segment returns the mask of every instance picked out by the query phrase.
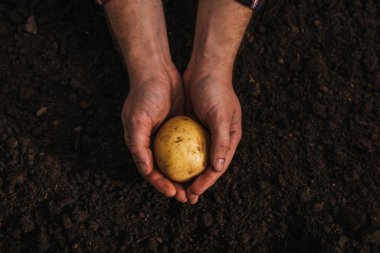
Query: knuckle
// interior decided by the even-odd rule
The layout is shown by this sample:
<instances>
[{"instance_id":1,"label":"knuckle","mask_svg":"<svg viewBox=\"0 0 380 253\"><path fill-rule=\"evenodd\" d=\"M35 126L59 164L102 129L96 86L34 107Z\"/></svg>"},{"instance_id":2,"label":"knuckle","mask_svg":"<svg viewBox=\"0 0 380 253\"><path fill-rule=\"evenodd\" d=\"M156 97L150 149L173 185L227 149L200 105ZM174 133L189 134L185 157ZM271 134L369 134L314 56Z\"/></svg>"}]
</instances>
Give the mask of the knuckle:
<instances>
[{"instance_id":1,"label":"knuckle","mask_svg":"<svg viewBox=\"0 0 380 253\"><path fill-rule=\"evenodd\" d=\"M215 149L217 153L221 152L225 154L227 154L230 149L230 144L229 140L222 140L215 143Z\"/></svg>"},{"instance_id":2,"label":"knuckle","mask_svg":"<svg viewBox=\"0 0 380 253\"><path fill-rule=\"evenodd\" d=\"M196 188L194 186L191 190L190 188L190 193L193 195L197 195L198 196L202 194L203 193L200 188Z\"/></svg>"},{"instance_id":3,"label":"knuckle","mask_svg":"<svg viewBox=\"0 0 380 253\"><path fill-rule=\"evenodd\" d=\"M224 152L228 152L230 149L230 145L229 141L222 141L218 144L217 148L222 151Z\"/></svg>"},{"instance_id":4,"label":"knuckle","mask_svg":"<svg viewBox=\"0 0 380 253\"><path fill-rule=\"evenodd\" d=\"M129 148L130 149L130 153L134 156L138 156L140 152L139 149L139 147L135 144L131 144Z\"/></svg>"},{"instance_id":5,"label":"knuckle","mask_svg":"<svg viewBox=\"0 0 380 253\"><path fill-rule=\"evenodd\" d=\"M144 120L143 117L142 117L138 115L135 116L134 115L131 119L130 117L129 124L135 126L141 126L139 125L143 124Z\"/></svg>"}]
</instances>

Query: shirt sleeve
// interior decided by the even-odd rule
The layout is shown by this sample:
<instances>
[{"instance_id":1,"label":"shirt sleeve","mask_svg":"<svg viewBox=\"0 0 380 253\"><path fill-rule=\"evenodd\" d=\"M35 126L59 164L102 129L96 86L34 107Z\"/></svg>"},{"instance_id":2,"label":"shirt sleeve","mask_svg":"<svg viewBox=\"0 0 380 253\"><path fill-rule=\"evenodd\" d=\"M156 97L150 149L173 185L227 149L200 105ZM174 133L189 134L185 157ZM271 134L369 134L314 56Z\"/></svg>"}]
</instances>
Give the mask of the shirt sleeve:
<instances>
[{"instance_id":1,"label":"shirt sleeve","mask_svg":"<svg viewBox=\"0 0 380 253\"><path fill-rule=\"evenodd\" d=\"M248 7L252 9L257 9L261 7L265 1L266 0L236 0L239 2Z\"/></svg>"}]
</instances>

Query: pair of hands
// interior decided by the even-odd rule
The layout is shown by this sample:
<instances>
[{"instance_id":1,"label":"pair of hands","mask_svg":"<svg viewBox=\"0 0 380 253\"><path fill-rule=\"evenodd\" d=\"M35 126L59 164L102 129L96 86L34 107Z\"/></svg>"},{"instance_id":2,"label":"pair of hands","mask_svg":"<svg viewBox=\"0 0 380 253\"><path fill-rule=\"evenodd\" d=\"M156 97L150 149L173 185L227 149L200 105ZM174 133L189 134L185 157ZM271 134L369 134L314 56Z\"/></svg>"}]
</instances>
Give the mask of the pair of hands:
<instances>
[{"instance_id":1,"label":"pair of hands","mask_svg":"<svg viewBox=\"0 0 380 253\"><path fill-rule=\"evenodd\" d=\"M179 202L195 204L198 200L199 196L215 183L218 178L225 172L231 161L241 138L241 109L239 101L233 89L232 81L228 73L233 71L219 70L205 64L201 64L196 67L188 66L183 79L173 64L169 66L159 67L144 77L131 77L130 92L123 107L122 116L125 140L140 174L160 192L168 197L175 197ZM210 166L199 176L193 182L188 189L184 189L182 185L171 181L160 173L155 167L152 152L150 148L151 134L156 131L166 118L186 114L202 122L210 130L211 139Z\"/></svg>"}]
</instances>

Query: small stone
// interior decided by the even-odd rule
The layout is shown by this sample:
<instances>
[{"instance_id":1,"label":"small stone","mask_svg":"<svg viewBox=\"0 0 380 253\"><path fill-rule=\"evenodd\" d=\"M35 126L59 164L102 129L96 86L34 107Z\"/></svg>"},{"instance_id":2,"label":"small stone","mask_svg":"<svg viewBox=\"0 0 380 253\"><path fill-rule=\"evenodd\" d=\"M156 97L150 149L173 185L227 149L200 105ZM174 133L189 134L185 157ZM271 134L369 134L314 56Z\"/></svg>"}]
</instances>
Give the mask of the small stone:
<instances>
[{"instance_id":1,"label":"small stone","mask_svg":"<svg viewBox=\"0 0 380 253\"><path fill-rule=\"evenodd\" d=\"M320 27L322 24L320 20L315 20L314 23L317 27Z\"/></svg>"},{"instance_id":2,"label":"small stone","mask_svg":"<svg viewBox=\"0 0 380 253\"><path fill-rule=\"evenodd\" d=\"M9 148L14 149L18 147L18 142L16 138L12 137L8 139L7 144Z\"/></svg>"},{"instance_id":3,"label":"small stone","mask_svg":"<svg viewBox=\"0 0 380 253\"><path fill-rule=\"evenodd\" d=\"M38 33L38 29L35 19L34 15L30 15L32 16L29 16L26 22L25 27L26 32L33 34L37 34Z\"/></svg>"},{"instance_id":4,"label":"small stone","mask_svg":"<svg viewBox=\"0 0 380 253\"><path fill-rule=\"evenodd\" d=\"M291 27L291 32L294 33L299 33L299 28L293 25L291 25L290 29Z\"/></svg>"},{"instance_id":5,"label":"small stone","mask_svg":"<svg viewBox=\"0 0 380 253\"><path fill-rule=\"evenodd\" d=\"M280 58L278 61L278 63L282 65L282 64L286 63L284 61L284 59Z\"/></svg>"},{"instance_id":6,"label":"small stone","mask_svg":"<svg viewBox=\"0 0 380 253\"><path fill-rule=\"evenodd\" d=\"M36 112L36 116L39 117L40 117L46 113L48 108L45 106L46 107L42 107Z\"/></svg>"}]
</instances>

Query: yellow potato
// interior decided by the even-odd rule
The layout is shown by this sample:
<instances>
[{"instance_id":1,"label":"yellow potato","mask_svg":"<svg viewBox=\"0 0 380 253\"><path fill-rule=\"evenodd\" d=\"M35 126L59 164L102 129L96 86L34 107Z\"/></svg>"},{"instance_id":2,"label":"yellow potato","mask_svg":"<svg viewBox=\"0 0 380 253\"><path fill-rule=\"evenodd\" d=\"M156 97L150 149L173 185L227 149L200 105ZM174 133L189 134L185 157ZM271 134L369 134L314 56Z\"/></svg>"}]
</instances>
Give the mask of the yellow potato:
<instances>
[{"instance_id":1,"label":"yellow potato","mask_svg":"<svg viewBox=\"0 0 380 253\"><path fill-rule=\"evenodd\" d=\"M209 150L210 142L208 134L204 127L190 118L183 116L179 116L166 121L158 132L154 141L154 154L157 165L164 175L176 182L186 182L203 172L209 163Z\"/></svg>"}]
</instances>

